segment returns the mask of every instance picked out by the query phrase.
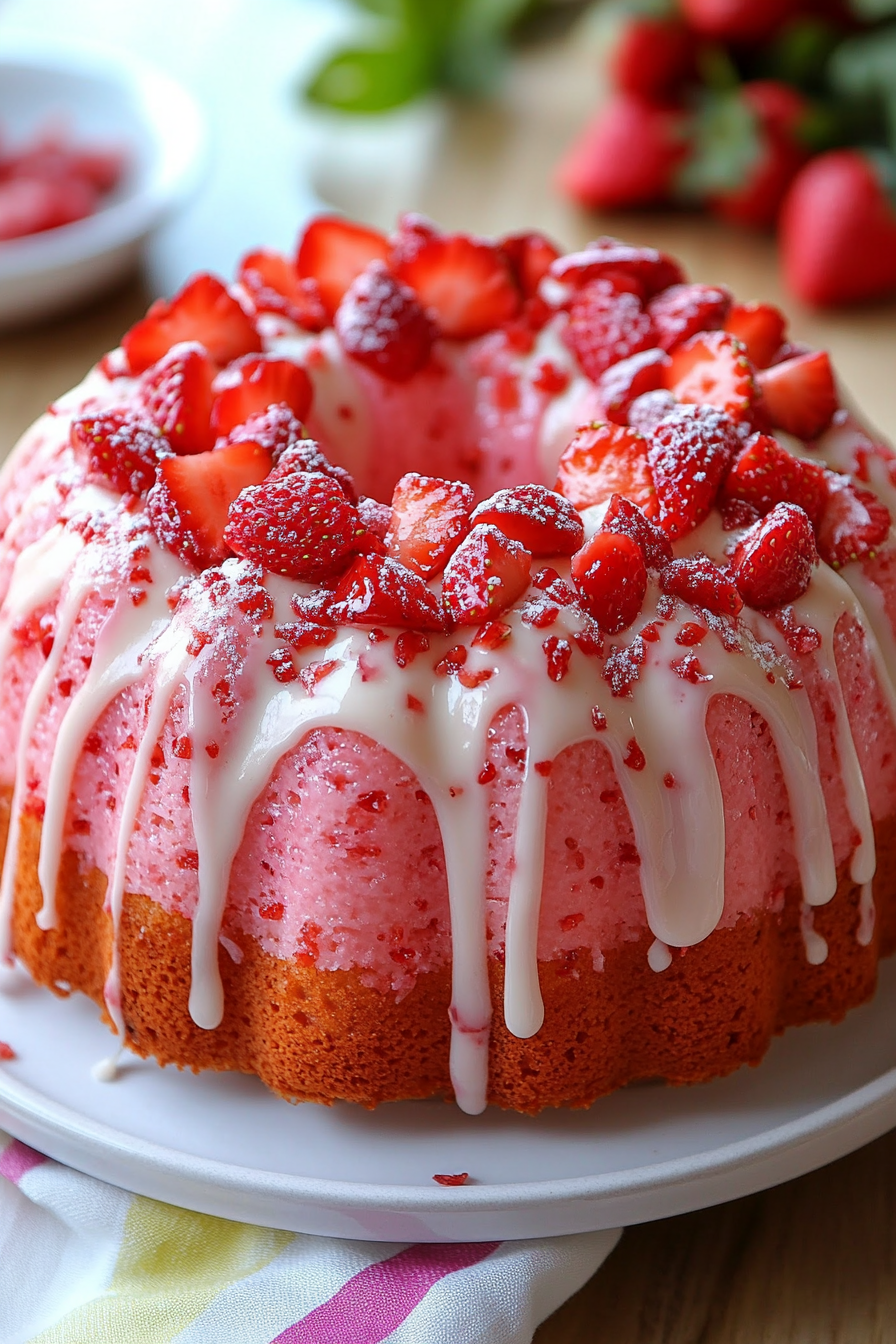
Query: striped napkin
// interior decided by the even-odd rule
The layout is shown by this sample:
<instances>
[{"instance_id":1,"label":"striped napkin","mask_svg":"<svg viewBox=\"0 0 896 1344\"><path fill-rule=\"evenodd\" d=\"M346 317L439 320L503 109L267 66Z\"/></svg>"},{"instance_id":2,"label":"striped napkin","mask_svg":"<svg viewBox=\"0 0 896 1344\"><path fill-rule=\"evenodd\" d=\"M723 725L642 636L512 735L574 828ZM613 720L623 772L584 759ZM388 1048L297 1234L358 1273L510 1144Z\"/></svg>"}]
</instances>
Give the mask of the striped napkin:
<instances>
[{"instance_id":1,"label":"striped napkin","mask_svg":"<svg viewBox=\"0 0 896 1344\"><path fill-rule=\"evenodd\" d=\"M537 1325L588 1280L616 1244L620 1233L612 1231L520 1242L403 1245L322 1238L247 1225L184 1210L125 1192L53 1161L0 1131L0 1343L5 1344L528 1344Z\"/></svg>"}]
</instances>

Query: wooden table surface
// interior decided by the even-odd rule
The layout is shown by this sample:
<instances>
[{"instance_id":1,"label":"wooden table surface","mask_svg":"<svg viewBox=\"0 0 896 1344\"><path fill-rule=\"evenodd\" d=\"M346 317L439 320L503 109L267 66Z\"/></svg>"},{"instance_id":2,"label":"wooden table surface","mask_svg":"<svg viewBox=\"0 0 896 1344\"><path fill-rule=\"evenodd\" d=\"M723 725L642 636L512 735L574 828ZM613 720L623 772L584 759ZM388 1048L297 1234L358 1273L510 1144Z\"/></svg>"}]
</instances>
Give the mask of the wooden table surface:
<instances>
[{"instance_id":1,"label":"wooden table surface","mask_svg":"<svg viewBox=\"0 0 896 1344\"><path fill-rule=\"evenodd\" d=\"M786 1344L896 1344L896 1133L819 1172L733 1204L629 1230L600 1273L537 1331L535 1344ZM550 166L599 95L594 55L579 36L527 54L516 62L498 105L449 110L438 149L410 199L390 199L387 154L375 198L345 183L339 205L384 225L401 208L423 209L445 224L489 233L538 226L571 248L604 231L660 246L680 256L695 279L727 283L742 298L768 298L788 307L794 336L830 350L846 387L880 429L896 430L896 305L840 314L814 314L789 301L782 291L772 240L727 231L699 218L658 215L588 219L564 205L548 188ZM53 397L69 387L144 309L147 297L137 279L90 309L43 327L0 337L0 453L5 453L18 435Z\"/></svg>"}]
</instances>

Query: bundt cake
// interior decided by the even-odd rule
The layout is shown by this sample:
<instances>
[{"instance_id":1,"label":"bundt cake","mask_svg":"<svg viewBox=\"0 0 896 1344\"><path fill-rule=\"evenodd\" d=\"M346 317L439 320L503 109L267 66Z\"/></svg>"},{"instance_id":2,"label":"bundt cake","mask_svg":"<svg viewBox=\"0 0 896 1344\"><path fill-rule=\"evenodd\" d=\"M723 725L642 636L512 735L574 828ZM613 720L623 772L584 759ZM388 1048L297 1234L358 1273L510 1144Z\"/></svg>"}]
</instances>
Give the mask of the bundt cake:
<instances>
[{"instance_id":1,"label":"bundt cake","mask_svg":"<svg viewBox=\"0 0 896 1344\"><path fill-rule=\"evenodd\" d=\"M534 232L486 242L408 215L391 236L324 215L307 225L293 259L266 250L247 255L232 286L203 273L150 313L26 434L4 469L0 505L0 748L5 846L0 903L1 949L52 990L91 995L126 1046L163 1063L253 1072L288 1099L363 1102L445 1095L464 1108L579 1106L637 1078L701 1081L760 1060L775 1032L808 1020L833 1020L874 992L878 958L896 947L896 553L890 533L895 455L841 403L827 355L789 342L780 311L686 279L669 256L604 237L568 256Z\"/></svg>"}]
</instances>

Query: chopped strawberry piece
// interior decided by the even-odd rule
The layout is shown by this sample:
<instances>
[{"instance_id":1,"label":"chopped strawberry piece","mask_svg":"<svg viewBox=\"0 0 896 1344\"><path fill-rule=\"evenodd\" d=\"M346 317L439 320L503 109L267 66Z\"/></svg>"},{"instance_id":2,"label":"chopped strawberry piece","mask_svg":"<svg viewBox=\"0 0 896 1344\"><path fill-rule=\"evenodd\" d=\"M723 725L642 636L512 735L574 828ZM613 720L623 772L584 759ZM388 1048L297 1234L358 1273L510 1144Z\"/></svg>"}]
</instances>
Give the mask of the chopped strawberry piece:
<instances>
[{"instance_id":1,"label":"chopped strawberry piece","mask_svg":"<svg viewBox=\"0 0 896 1344\"><path fill-rule=\"evenodd\" d=\"M311 382L305 370L287 359L267 359L263 357L249 356L236 362L219 374L214 386L215 398L211 413L211 426L218 436L227 436L239 425L243 424L253 415L262 414L271 406L285 405L300 422L305 417L311 404L312 392Z\"/></svg>"},{"instance_id":2,"label":"chopped strawberry piece","mask_svg":"<svg viewBox=\"0 0 896 1344\"><path fill-rule=\"evenodd\" d=\"M492 525L480 524L473 529L454 553L446 568L443 583L443 602L455 625L477 625L494 618L519 598L529 585L531 555L520 543L509 538Z\"/></svg>"},{"instance_id":3,"label":"chopped strawberry piece","mask_svg":"<svg viewBox=\"0 0 896 1344\"><path fill-rule=\"evenodd\" d=\"M725 414L707 407L690 414L684 408L667 416L656 428L648 450L648 458L659 502L659 525L673 539L687 534L707 516L715 501L719 487L740 444L734 424Z\"/></svg>"},{"instance_id":4,"label":"chopped strawberry piece","mask_svg":"<svg viewBox=\"0 0 896 1344\"><path fill-rule=\"evenodd\" d=\"M788 359L758 373L758 382L762 400L761 405L772 424L802 439L814 439L827 428L838 405L838 397L829 358L826 352L813 352Z\"/></svg>"},{"instance_id":5,"label":"chopped strawberry piece","mask_svg":"<svg viewBox=\"0 0 896 1344\"><path fill-rule=\"evenodd\" d=\"M843 565L869 556L886 541L892 523L889 511L875 494L832 473L827 477L827 496L818 528L818 548L822 559L837 570Z\"/></svg>"},{"instance_id":6,"label":"chopped strawberry piece","mask_svg":"<svg viewBox=\"0 0 896 1344\"><path fill-rule=\"evenodd\" d=\"M459 1186L463 1185L467 1182L469 1174L464 1172L453 1174L434 1174L432 1179L437 1183L444 1186Z\"/></svg>"},{"instance_id":7,"label":"chopped strawberry piece","mask_svg":"<svg viewBox=\"0 0 896 1344\"><path fill-rule=\"evenodd\" d=\"M697 333L721 327L731 306L731 295L727 289L700 284L681 284L668 287L649 301L648 309L657 337L656 344L666 351Z\"/></svg>"},{"instance_id":8,"label":"chopped strawberry piece","mask_svg":"<svg viewBox=\"0 0 896 1344\"><path fill-rule=\"evenodd\" d=\"M434 320L443 336L460 340L471 339L494 329L516 316L520 306L520 293L505 257L495 244L462 234L431 236L423 241L412 254L397 257L393 264L397 276L413 289Z\"/></svg>"},{"instance_id":9,"label":"chopped strawberry piece","mask_svg":"<svg viewBox=\"0 0 896 1344\"><path fill-rule=\"evenodd\" d=\"M744 501L739 500L719 499L719 507L724 531L730 531L749 526L758 520L760 515L757 509Z\"/></svg>"},{"instance_id":10,"label":"chopped strawberry piece","mask_svg":"<svg viewBox=\"0 0 896 1344\"><path fill-rule=\"evenodd\" d=\"M606 512L600 530L630 537L640 547L646 566L651 569L660 569L672 559L672 548L668 536L651 522L637 505L623 495L613 494Z\"/></svg>"},{"instance_id":11,"label":"chopped strawberry piece","mask_svg":"<svg viewBox=\"0 0 896 1344\"><path fill-rule=\"evenodd\" d=\"M356 500L356 492L353 478L345 469L331 462L320 449L316 441L302 437L275 454L275 465L269 477L271 481L283 480L297 472L311 472L320 473L330 477L339 485L349 502L354 504Z\"/></svg>"},{"instance_id":12,"label":"chopped strawberry piece","mask_svg":"<svg viewBox=\"0 0 896 1344\"><path fill-rule=\"evenodd\" d=\"M743 600L737 588L729 576L704 553L699 551L687 557L670 561L660 574L660 586L663 592L682 599L694 606L702 607L718 615L737 616L743 607Z\"/></svg>"},{"instance_id":13,"label":"chopped strawberry piece","mask_svg":"<svg viewBox=\"0 0 896 1344\"><path fill-rule=\"evenodd\" d=\"M297 471L275 481L265 481L244 492L232 505L224 535L226 543L237 553L269 570L292 578L311 582L336 576L344 571L366 534L357 511L331 476L318 472Z\"/></svg>"},{"instance_id":14,"label":"chopped strawberry piece","mask_svg":"<svg viewBox=\"0 0 896 1344\"><path fill-rule=\"evenodd\" d=\"M677 408L678 403L669 391L663 388L637 396L629 408L628 423L631 429L647 438L651 437L658 424Z\"/></svg>"},{"instance_id":15,"label":"chopped strawberry piece","mask_svg":"<svg viewBox=\"0 0 896 1344\"><path fill-rule=\"evenodd\" d=\"M626 425L632 403L643 394L664 388L667 370L670 362L668 354L660 348L651 348L637 353L612 365L602 373L598 382L598 391L603 412L607 419L619 425Z\"/></svg>"},{"instance_id":16,"label":"chopped strawberry piece","mask_svg":"<svg viewBox=\"0 0 896 1344\"><path fill-rule=\"evenodd\" d=\"M631 277L637 281L643 294L648 298L672 285L683 282L685 278L678 263L668 256L652 248L634 246L608 236L604 236L588 244L583 251L562 256L551 265L549 273L555 279L578 288L609 273L621 273Z\"/></svg>"},{"instance_id":17,"label":"chopped strawberry piece","mask_svg":"<svg viewBox=\"0 0 896 1344\"><path fill-rule=\"evenodd\" d=\"M612 424L596 422L580 428L558 462L558 474L555 489L566 497L579 511L604 501L612 494L624 495L639 505L648 516L655 514L658 507L652 474L648 462L648 442L636 431Z\"/></svg>"},{"instance_id":18,"label":"chopped strawberry piece","mask_svg":"<svg viewBox=\"0 0 896 1344\"><path fill-rule=\"evenodd\" d=\"M388 554L425 579L442 570L470 528L474 497L472 489L464 483L407 472L397 483L393 493L391 519L384 540Z\"/></svg>"},{"instance_id":19,"label":"chopped strawberry piece","mask_svg":"<svg viewBox=\"0 0 896 1344\"><path fill-rule=\"evenodd\" d=\"M357 557L341 579L334 595L334 611L341 621L376 626L398 626L414 630L443 631L446 627L445 614L436 595L429 589L422 578L391 557L370 554Z\"/></svg>"},{"instance_id":20,"label":"chopped strawberry piece","mask_svg":"<svg viewBox=\"0 0 896 1344\"><path fill-rule=\"evenodd\" d=\"M170 453L168 444L156 426L124 410L109 410L96 415L75 420L70 428L70 441L75 451L86 455L86 480L125 494L143 495L154 485L159 462Z\"/></svg>"},{"instance_id":21,"label":"chopped strawberry piece","mask_svg":"<svg viewBox=\"0 0 896 1344\"><path fill-rule=\"evenodd\" d=\"M745 418L749 413L756 394L753 372L744 349L736 339L726 332L714 331L691 337L672 352L670 367L667 372L667 385L679 402L713 406L738 419Z\"/></svg>"},{"instance_id":22,"label":"chopped strawberry piece","mask_svg":"<svg viewBox=\"0 0 896 1344\"><path fill-rule=\"evenodd\" d=\"M276 625L275 632L277 638L282 639L298 652L309 647L326 647L335 639L337 631L334 624L319 620L311 615L300 615L297 620Z\"/></svg>"},{"instance_id":23,"label":"chopped strawberry piece","mask_svg":"<svg viewBox=\"0 0 896 1344\"><path fill-rule=\"evenodd\" d=\"M782 502L747 532L736 547L732 557L731 575L745 601L760 610L793 602L805 592L811 580L813 566L819 561L811 522L803 510L796 505Z\"/></svg>"},{"instance_id":24,"label":"chopped strawberry piece","mask_svg":"<svg viewBox=\"0 0 896 1344\"><path fill-rule=\"evenodd\" d=\"M328 315L321 298L317 282L309 277L300 279L294 262L279 252L267 249L261 249L244 255L239 265L238 278L251 299L256 311L280 314L307 331L320 332L328 325Z\"/></svg>"},{"instance_id":25,"label":"chopped strawberry piece","mask_svg":"<svg viewBox=\"0 0 896 1344\"><path fill-rule=\"evenodd\" d=\"M820 464L795 457L769 436L760 434L753 437L739 455L725 481L720 496L723 501L740 500L752 505L759 515L765 515L776 503L793 502L805 510L813 525L817 526L827 495L825 470Z\"/></svg>"},{"instance_id":26,"label":"chopped strawberry piece","mask_svg":"<svg viewBox=\"0 0 896 1344\"><path fill-rule=\"evenodd\" d=\"M562 334L564 342L575 354L585 374L596 382L611 365L636 353L657 346L656 334L650 317L636 294L619 289L611 279L604 278L590 282L575 294L570 306L569 321Z\"/></svg>"},{"instance_id":27,"label":"chopped strawberry piece","mask_svg":"<svg viewBox=\"0 0 896 1344\"><path fill-rule=\"evenodd\" d=\"M629 627L641 611L647 586L647 570L640 547L630 536L608 532L597 532L573 558L571 570L574 585L584 608L605 634L616 634Z\"/></svg>"},{"instance_id":28,"label":"chopped strawberry piece","mask_svg":"<svg viewBox=\"0 0 896 1344\"><path fill-rule=\"evenodd\" d=\"M215 436L209 424L213 399L212 385L216 369L203 347L195 343L182 343L175 346L141 376L138 394L148 415L166 437L174 451L180 455L207 452L213 445Z\"/></svg>"},{"instance_id":29,"label":"chopped strawberry piece","mask_svg":"<svg viewBox=\"0 0 896 1344\"><path fill-rule=\"evenodd\" d=\"M770 304L760 303L734 304L730 309L723 324L724 329L735 337L745 346L749 359L756 369L763 369L771 363L786 337L786 319L779 309Z\"/></svg>"},{"instance_id":30,"label":"chopped strawberry piece","mask_svg":"<svg viewBox=\"0 0 896 1344\"><path fill-rule=\"evenodd\" d=\"M296 260L296 271L300 280L311 279L316 282L321 301L328 316L332 320L346 291L355 279L374 261L388 262L390 248L388 239L380 232L335 216L322 215L315 218L309 223L300 240Z\"/></svg>"},{"instance_id":31,"label":"chopped strawberry piece","mask_svg":"<svg viewBox=\"0 0 896 1344\"><path fill-rule=\"evenodd\" d=\"M497 244L510 269L525 300L536 295L541 281L561 254L560 249L540 232L523 232L504 236Z\"/></svg>"},{"instance_id":32,"label":"chopped strawberry piece","mask_svg":"<svg viewBox=\"0 0 896 1344\"><path fill-rule=\"evenodd\" d=\"M686 115L680 107L652 103L616 90L592 115L562 158L556 174L556 185L576 202L588 209L606 210L656 204L669 199L673 191L677 169L687 154Z\"/></svg>"},{"instance_id":33,"label":"chopped strawberry piece","mask_svg":"<svg viewBox=\"0 0 896 1344\"><path fill-rule=\"evenodd\" d=\"M493 651L502 646L512 636L512 628L504 622L496 621L490 621L481 626L474 637L472 643L472 647L481 647Z\"/></svg>"},{"instance_id":34,"label":"chopped strawberry piece","mask_svg":"<svg viewBox=\"0 0 896 1344\"><path fill-rule=\"evenodd\" d=\"M428 362L436 331L412 289L395 278L382 262L374 262L353 281L343 297L335 316L335 328L342 347L349 356L393 382L406 382Z\"/></svg>"},{"instance_id":35,"label":"chopped strawberry piece","mask_svg":"<svg viewBox=\"0 0 896 1344\"><path fill-rule=\"evenodd\" d=\"M262 411L250 414L244 423L239 424L226 436L229 443L253 440L269 450L276 462L288 447L305 440L305 429L287 404L272 404Z\"/></svg>"},{"instance_id":36,"label":"chopped strawberry piece","mask_svg":"<svg viewBox=\"0 0 896 1344\"><path fill-rule=\"evenodd\" d=\"M357 502L359 515L369 534L384 543L392 520L392 507L371 497L361 495Z\"/></svg>"},{"instance_id":37,"label":"chopped strawberry piece","mask_svg":"<svg viewBox=\"0 0 896 1344\"><path fill-rule=\"evenodd\" d=\"M132 373L141 373L164 356L173 346L182 342L199 342L217 365L223 366L243 355L261 350L261 343L254 322L220 280L206 273L194 276L170 301L161 299L152 304L146 317L137 322L121 339Z\"/></svg>"},{"instance_id":38,"label":"chopped strawberry piece","mask_svg":"<svg viewBox=\"0 0 896 1344\"><path fill-rule=\"evenodd\" d=\"M147 497L147 512L156 535L163 546L176 554L186 563L200 569L221 562L230 551L224 534L230 507L243 490L264 480L271 467L271 455L256 443L244 443L189 456L167 458L160 463L157 481Z\"/></svg>"},{"instance_id":39,"label":"chopped strawberry piece","mask_svg":"<svg viewBox=\"0 0 896 1344\"><path fill-rule=\"evenodd\" d=\"M583 524L573 504L561 495L541 485L532 483L501 490L477 506L472 515L472 522L493 524L507 536L521 543L534 556L571 555L581 546L584 538Z\"/></svg>"}]
</instances>

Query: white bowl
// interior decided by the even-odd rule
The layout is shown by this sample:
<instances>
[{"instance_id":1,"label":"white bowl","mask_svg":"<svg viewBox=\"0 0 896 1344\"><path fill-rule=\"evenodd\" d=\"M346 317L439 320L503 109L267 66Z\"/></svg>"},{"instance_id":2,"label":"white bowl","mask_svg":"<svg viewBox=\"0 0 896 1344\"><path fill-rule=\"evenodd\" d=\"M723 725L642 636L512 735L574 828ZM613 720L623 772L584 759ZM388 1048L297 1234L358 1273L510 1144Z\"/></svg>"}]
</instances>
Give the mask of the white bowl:
<instances>
[{"instance_id":1,"label":"white bowl","mask_svg":"<svg viewBox=\"0 0 896 1344\"><path fill-rule=\"evenodd\" d=\"M0 326L48 317L112 285L134 266L149 235L197 184L204 155L205 133L203 116L187 90L157 70L117 56L113 62L89 52L63 51L17 52L0 54L0 127L7 142L18 143L52 123L61 123L76 141L120 146L128 157L122 181L91 217L23 238L0 242Z\"/></svg>"}]
</instances>

